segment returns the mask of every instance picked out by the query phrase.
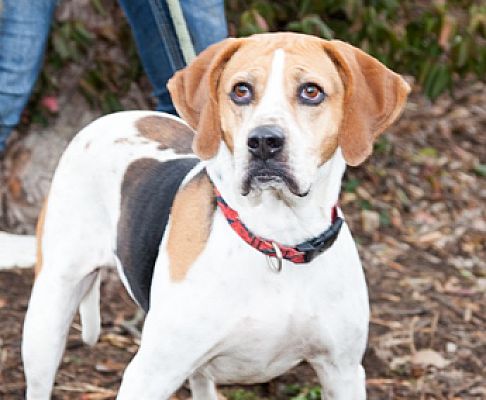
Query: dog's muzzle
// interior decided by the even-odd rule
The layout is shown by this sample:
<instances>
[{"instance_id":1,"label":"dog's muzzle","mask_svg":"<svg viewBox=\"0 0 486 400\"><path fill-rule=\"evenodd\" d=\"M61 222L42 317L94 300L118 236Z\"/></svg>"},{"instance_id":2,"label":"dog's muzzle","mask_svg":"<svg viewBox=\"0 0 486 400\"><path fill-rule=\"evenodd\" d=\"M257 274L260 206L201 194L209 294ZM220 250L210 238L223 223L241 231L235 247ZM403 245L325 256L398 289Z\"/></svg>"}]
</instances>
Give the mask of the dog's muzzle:
<instances>
[{"instance_id":1,"label":"dog's muzzle","mask_svg":"<svg viewBox=\"0 0 486 400\"><path fill-rule=\"evenodd\" d=\"M242 195L247 196L252 189L262 190L267 189L281 190L282 186L286 186L292 194L302 197L308 193L302 193L295 179L289 170L286 157L284 152L285 142L284 130L277 125L262 125L253 129L250 133L247 140L247 147L250 155L248 165L248 170L242 186Z\"/></svg>"}]
</instances>

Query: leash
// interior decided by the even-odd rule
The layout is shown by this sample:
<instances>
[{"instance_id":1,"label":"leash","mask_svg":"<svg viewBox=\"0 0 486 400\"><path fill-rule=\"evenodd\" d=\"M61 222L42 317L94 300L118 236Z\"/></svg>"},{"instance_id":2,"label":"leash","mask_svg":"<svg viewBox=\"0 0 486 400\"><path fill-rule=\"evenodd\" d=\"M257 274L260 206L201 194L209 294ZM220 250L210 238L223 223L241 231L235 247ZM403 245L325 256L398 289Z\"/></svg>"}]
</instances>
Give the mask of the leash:
<instances>
[{"instance_id":1,"label":"leash","mask_svg":"<svg viewBox=\"0 0 486 400\"><path fill-rule=\"evenodd\" d=\"M214 190L217 204L232 228L245 242L268 257L269 267L271 262L269 258L276 258L278 263L270 265L272 269L279 273L282 268L282 262L284 259L290 261L295 264L301 264L308 263L333 245L339 233L343 223L343 219L338 216L337 206L332 207L331 226L320 235L294 246L287 246L260 237L253 234L240 219L238 212L230 207L223 198L217 188L214 185Z\"/></svg>"},{"instance_id":2,"label":"leash","mask_svg":"<svg viewBox=\"0 0 486 400\"><path fill-rule=\"evenodd\" d=\"M196 57L195 51L185 19L183 13L179 0L166 0L170 15L172 19L175 30L184 59L187 65Z\"/></svg>"}]
</instances>

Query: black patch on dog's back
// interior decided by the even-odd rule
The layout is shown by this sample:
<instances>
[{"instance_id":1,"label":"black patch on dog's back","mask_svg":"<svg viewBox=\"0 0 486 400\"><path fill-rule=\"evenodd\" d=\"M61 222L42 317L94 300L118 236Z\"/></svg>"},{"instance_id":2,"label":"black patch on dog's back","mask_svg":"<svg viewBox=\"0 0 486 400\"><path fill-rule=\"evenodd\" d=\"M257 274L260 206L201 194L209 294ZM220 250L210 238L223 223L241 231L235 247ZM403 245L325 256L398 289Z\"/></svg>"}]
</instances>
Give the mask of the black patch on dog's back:
<instances>
[{"instance_id":1,"label":"black patch on dog's back","mask_svg":"<svg viewBox=\"0 0 486 400\"><path fill-rule=\"evenodd\" d=\"M136 300L146 312L149 308L150 290L155 262L158 256L159 248L169 217L174 198L184 178L199 161L195 158L188 158L178 159L161 162L154 159L144 158L133 162L126 170L121 189L121 203L120 216L117 228L117 243L116 254L120 262L132 293Z\"/></svg>"}]
</instances>

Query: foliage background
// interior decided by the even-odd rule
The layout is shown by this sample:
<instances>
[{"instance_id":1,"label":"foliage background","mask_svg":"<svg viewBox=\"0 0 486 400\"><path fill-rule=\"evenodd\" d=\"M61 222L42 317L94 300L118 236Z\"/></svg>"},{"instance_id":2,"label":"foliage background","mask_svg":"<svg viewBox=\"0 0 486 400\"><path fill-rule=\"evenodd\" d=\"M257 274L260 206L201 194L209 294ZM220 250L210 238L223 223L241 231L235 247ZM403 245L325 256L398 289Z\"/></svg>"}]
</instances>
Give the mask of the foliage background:
<instances>
[{"instance_id":1,"label":"foliage background","mask_svg":"<svg viewBox=\"0 0 486 400\"><path fill-rule=\"evenodd\" d=\"M484 80L486 69L486 4L480 0L421 1L375 0L288 0L281 1L262 0L226 0L226 6L230 36L245 36L260 32L286 30L312 34L328 39L340 39L357 45L397 71L414 77L419 87L430 99L435 100L442 92L454 90L454 83L470 76ZM143 74L130 31L116 2L109 0L80 0L82 15L88 7L91 15L89 20L73 11L58 13L49 42L46 65L31 104L34 122L45 122L50 113L38 106L41 96L58 93L59 83L56 79L57 72L73 61L82 67L79 76L80 89L90 104L106 113L126 108L119 100L130 91L131 82L140 81ZM124 50L122 57L109 51L121 43ZM109 18L114 24L97 24Z\"/></svg>"},{"instance_id":2,"label":"foliage background","mask_svg":"<svg viewBox=\"0 0 486 400\"><path fill-rule=\"evenodd\" d=\"M483 78L486 71L486 6L484 2L467 0L437 1L359 0L315 0L285 1L255 0L250 3L242 0L228 0L227 5L229 18L234 25L236 34L242 36L262 32L280 30L296 31L319 36L328 39L340 39L351 43L370 53L395 70L414 76L430 98L434 99L447 89L452 89L453 78L460 78L470 73Z\"/></svg>"}]
</instances>

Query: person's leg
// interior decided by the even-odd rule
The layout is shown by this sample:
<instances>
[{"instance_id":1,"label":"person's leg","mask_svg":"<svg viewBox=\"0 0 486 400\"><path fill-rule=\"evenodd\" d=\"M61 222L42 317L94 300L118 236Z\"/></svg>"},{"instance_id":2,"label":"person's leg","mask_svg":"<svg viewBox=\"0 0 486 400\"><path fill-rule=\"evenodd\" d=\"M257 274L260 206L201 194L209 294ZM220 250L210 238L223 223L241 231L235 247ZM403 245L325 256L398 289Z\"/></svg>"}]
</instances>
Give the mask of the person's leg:
<instances>
[{"instance_id":1,"label":"person's leg","mask_svg":"<svg viewBox=\"0 0 486 400\"><path fill-rule=\"evenodd\" d=\"M157 110L167 112L172 114L176 113L171 101L170 96L166 87L166 83L176 70L181 68L185 65L182 56L177 46L172 28L168 11L165 5L165 0L118 0L125 13L131 28L144 69L152 85L157 102ZM152 7L152 3L161 3L159 8Z\"/></svg>"},{"instance_id":2,"label":"person's leg","mask_svg":"<svg viewBox=\"0 0 486 400\"><path fill-rule=\"evenodd\" d=\"M42 66L43 57L53 13L57 0L3 0L3 7L0 13L0 153L2 152L9 134L19 121L23 109L29 98Z\"/></svg>"},{"instance_id":3,"label":"person's leg","mask_svg":"<svg viewBox=\"0 0 486 400\"><path fill-rule=\"evenodd\" d=\"M167 82L176 70L183 68L185 64L167 6L166 0L119 0L131 26L144 69L152 84L157 102L157 110L176 114L175 110L166 87ZM223 1L207 0L194 1L181 0L181 4L196 51L200 52L209 45L225 38L227 34Z\"/></svg>"},{"instance_id":4,"label":"person's leg","mask_svg":"<svg viewBox=\"0 0 486 400\"><path fill-rule=\"evenodd\" d=\"M180 0L181 5L195 49L196 53L199 53L212 44L220 41L227 37L228 33L223 0Z\"/></svg>"}]
</instances>

